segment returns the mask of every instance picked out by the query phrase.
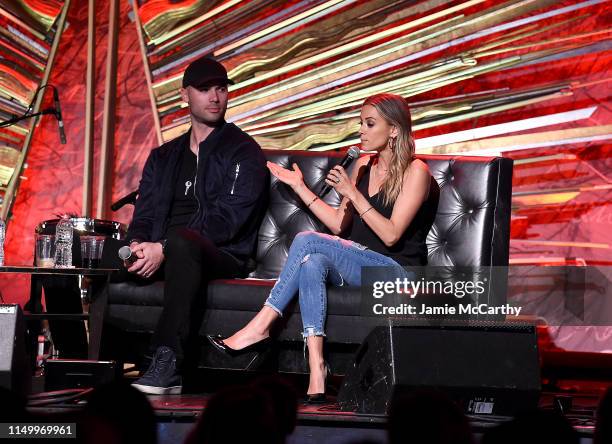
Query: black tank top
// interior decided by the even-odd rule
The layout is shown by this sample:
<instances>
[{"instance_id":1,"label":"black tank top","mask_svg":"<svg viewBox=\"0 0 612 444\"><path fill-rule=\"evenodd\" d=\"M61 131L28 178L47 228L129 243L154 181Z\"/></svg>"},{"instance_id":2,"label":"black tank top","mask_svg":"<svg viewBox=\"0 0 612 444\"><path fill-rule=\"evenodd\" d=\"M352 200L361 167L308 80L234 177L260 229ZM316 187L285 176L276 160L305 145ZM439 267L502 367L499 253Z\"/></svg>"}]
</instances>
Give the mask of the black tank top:
<instances>
[{"instance_id":1,"label":"black tank top","mask_svg":"<svg viewBox=\"0 0 612 444\"><path fill-rule=\"evenodd\" d=\"M387 247L382 241L358 215L354 214L349 238L373 250L391 258L401 265L423 266L427 264L427 254L426 237L434 221L437 210L439 195L439 187L436 181L432 176L431 180L428 198L421 206L414 218L401 237L393 246ZM382 193L379 192L370 197L368 192L370 177L371 161L361 178L357 187L366 198L372 207L386 218L390 218L393 210L393 204L384 207Z\"/></svg>"}]
</instances>

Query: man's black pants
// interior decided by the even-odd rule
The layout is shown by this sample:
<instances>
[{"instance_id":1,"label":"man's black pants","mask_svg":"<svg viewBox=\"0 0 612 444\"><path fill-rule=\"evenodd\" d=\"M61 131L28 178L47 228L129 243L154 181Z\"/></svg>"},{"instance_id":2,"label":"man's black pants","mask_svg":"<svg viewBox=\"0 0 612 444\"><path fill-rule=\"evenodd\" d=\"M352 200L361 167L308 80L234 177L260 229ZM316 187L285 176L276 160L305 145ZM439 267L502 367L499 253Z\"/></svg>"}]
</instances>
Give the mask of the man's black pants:
<instances>
[{"instance_id":1,"label":"man's black pants","mask_svg":"<svg viewBox=\"0 0 612 444\"><path fill-rule=\"evenodd\" d=\"M245 277L247 273L244 262L217 248L214 243L207 238L194 231L185 229L180 229L169 233L168 238L164 271L165 282L164 289L164 307L151 342L152 347L167 346L175 350L179 361L184 357L184 346L197 338L197 332L203 317L206 300L206 288L209 281L220 278L226 278Z\"/></svg>"}]
</instances>

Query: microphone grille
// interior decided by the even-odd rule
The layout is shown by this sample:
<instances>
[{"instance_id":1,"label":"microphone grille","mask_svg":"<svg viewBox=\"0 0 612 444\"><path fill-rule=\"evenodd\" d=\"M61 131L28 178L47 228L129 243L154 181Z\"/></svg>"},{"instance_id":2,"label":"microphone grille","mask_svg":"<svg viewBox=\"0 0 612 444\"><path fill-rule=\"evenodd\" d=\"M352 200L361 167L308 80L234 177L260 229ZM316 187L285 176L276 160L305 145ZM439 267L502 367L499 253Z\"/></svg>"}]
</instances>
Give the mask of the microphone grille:
<instances>
[{"instance_id":1,"label":"microphone grille","mask_svg":"<svg viewBox=\"0 0 612 444\"><path fill-rule=\"evenodd\" d=\"M360 153L360 149L356 146L351 146L348 150L348 156L352 157L350 158L355 158L359 157Z\"/></svg>"},{"instance_id":2,"label":"microphone grille","mask_svg":"<svg viewBox=\"0 0 612 444\"><path fill-rule=\"evenodd\" d=\"M123 260L126 260L130 258L132 254L131 250L129 246L121 246L123 247L119 248L118 253L119 258Z\"/></svg>"}]
</instances>

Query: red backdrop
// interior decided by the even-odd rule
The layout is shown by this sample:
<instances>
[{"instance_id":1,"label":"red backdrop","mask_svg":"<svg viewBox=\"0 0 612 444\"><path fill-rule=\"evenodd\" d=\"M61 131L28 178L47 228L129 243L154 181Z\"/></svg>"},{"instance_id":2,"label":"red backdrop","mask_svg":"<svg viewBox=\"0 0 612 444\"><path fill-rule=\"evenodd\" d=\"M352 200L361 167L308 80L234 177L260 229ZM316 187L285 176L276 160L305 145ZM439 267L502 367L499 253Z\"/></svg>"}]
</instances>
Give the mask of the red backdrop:
<instances>
[{"instance_id":1,"label":"red backdrop","mask_svg":"<svg viewBox=\"0 0 612 444\"><path fill-rule=\"evenodd\" d=\"M62 36L49 82L58 87L67 137L67 145L60 145L56 120L49 116L43 118L35 132L27 159L27 166L14 203L12 215L8 226L5 250L5 263L31 265L33 260L34 229L41 221L54 218L57 213L74 213L81 215L82 203L85 121L85 110L87 51L87 1L77 0L71 3L68 15L68 25ZM115 145L112 192L113 200L137 188L140 172L150 149L156 146L153 120L135 24L129 18L130 6L127 1L120 1L120 27L118 45L118 78L117 88ZM108 22L108 1L98 0L96 11L96 61L94 189L93 200L95 215L99 154L102 127ZM28 299L29 277L22 275L0 275L0 288L4 301L23 303ZM132 206L128 206L113 215L111 219L126 223L130 220Z\"/></svg>"}]
</instances>

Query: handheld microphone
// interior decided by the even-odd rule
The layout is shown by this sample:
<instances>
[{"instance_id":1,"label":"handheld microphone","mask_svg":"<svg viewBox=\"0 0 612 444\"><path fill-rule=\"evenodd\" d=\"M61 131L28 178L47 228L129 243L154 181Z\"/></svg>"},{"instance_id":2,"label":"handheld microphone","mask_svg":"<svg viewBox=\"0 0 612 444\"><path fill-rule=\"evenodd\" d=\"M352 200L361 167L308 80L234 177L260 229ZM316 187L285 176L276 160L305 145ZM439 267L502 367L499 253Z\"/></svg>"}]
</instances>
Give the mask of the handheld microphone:
<instances>
[{"instance_id":1,"label":"handheld microphone","mask_svg":"<svg viewBox=\"0 0 612 444\"><path fill-rule=\"evenodd\" d=\"M129 246L122 246L118 251L118 255L120 259L129 263L130 264L134 263L137 259L136 255L132 254L132 252Z\"/></svg>"},{"instance_id":2,"label":"handheld microphone","mask_svg":"<svg viewBox=\"0 0 612 444\"><path fill-rule=\"evenodd\" d=\"M346 156L340 161L339 165L346 169L353 161L359 157L360 151L357 146L351 146L348 150ZM332 186L325 183L318 195L321 198L327 194L332 188Z\"/></svg>"},{"instance_id":3,"label":"handheld microphone","mask_svg":"<svg viewBox=\"0 0 612 444\"><path fill-rule=\"evenodd\" d=\"M64 129L64 124L62 116L58 93L56 88L54 86L53 91L53 96L55 111L55 115L57 119L58 123L58 127L60 139L61 144L66 144L66 137Z\"/></svg>"}]
</instances>

